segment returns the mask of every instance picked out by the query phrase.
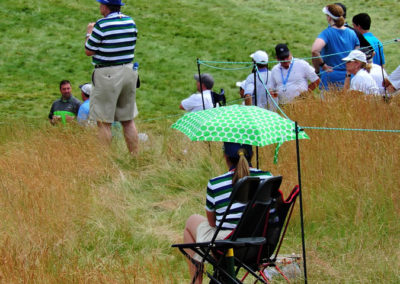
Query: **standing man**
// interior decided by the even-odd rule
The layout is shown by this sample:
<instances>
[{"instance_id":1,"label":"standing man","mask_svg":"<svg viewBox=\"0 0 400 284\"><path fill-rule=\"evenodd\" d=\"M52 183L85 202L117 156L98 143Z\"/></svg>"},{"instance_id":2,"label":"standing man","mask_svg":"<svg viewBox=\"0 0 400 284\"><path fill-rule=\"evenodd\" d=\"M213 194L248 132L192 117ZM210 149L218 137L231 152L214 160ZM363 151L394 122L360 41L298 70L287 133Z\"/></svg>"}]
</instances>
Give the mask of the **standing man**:
<instances>
[{"instance_id":1,"label":"standing man","mask_svg":"<svg viewBox=\"0 0 400 284\"><path fill-rule=\"evenodd\" d=\"M181 101L180 109L185 110L190 112L195 111L206 109L213 108L212 94L211 94L214 83L213 77L209 74L203 73L205 74L201 74L201 87L200 84L200 78L198 74L194 75L194 79L196 80L196 85L198 93L193 94L189 97ZM203 106L203 101L204 103L204 109Z\"/></svg>"},{"instance_id":2,"label":"standing man","mask_svg":"<svg viewBox=\"0 0 400 284\"><path fill-rule=\"evenodd\" d=\"M61 121L64 125L67 122L73 121L79 110L81 103L79 100L72 96L71 91L71 85L70 81L66 80L62 80L59 85L61 96L61 98L53 102L48 118L50 123L54 125Z\"/></svg>"},{"instance_id":3,"label":"standing man","mask_svg":"<svg viewBox=\"0 0 400 284\"><path fill-rule=\"evenodd\" d=\"M312 91L319 85L320 80L313 67L307 62L301 59L293 58L291 53L286 44L278 44L275 48L277 60L281 63L274 66L271 71L271 75L272 87L275 92L277 92L279 103L284 104L289 103L303 92Z\"/></svg>"},{"instance_id":4,"label":"standing man","mask_svg":"<svg viewBox=\"0 0 400 284\"><path fill-rule=\"evenodd\" d=\"M248 75L245 82L244 87L245 87L244 91L245 105L255 105L272 111L276 111L276 107L270 96L266 90L271 89L271 73L268 69L268 56L266 52L261 50L258 50L250 55L253 61L256 65L258 70L258 74L254 69L253 73ZM256 84L254 84L254 77L256 77ZM273 100L277 101L277 98L273 98Z\"/></svg>"},{"instance_id":5,"label":"standing man","mask_svg":"<svg viewBox=\"0 0 400 284\"><path fill-rule=\"evenodd\" d=\"M371 20L370 16L366 13L361 13L356 15L355 15L352 20L354 29L360 32L364 37L371 45L373 48L375 52L375 56L373 58L373 63L376 64L383 66L385 64L385 60L383 50L383 46L381 42L370 32L369 31L371 24Z\"/></svg>"},{"instance_id":6,"label":"standing man","mask_svg":"<svg viewBox=\"0 0 400 284\"><path fill-rule=\"evenodd\" d=\"M133 68L132 60L133 61L137 35L137 30L136 25L132 18L121 13L120 8L125 4L118 0L97 0L100 4L100 13L105 17L94 23L88 23L87 30L85 48L86 55L92 56L92 62L95 67L92 80L93 88L91 95L90 110L90 119L96 121L99 128L99 136L105 143L110 144L112 139L111 124L115 121L120 121L123 127L124 135L129 152L135 156L138 152L138 135L135 124L133 120L136 101L136 86L138 74Z\"/></svg>"}]
</instances>

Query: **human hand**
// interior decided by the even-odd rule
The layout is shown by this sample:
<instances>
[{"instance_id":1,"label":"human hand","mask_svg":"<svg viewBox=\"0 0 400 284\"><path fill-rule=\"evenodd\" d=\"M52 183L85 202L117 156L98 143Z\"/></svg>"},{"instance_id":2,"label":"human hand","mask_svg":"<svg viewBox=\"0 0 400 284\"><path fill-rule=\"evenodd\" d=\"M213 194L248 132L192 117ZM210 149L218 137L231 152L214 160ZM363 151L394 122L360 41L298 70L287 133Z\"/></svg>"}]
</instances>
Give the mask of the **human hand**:
<instances>
[{"instance_id":1,"label":"human hand","mask_svg":"<svg viewBox=\"0 0 400 284\"><path fill-rule=\"evenodd\" d=\"M333 68L325 63L322 67L322 70L329 73L332 72L333 72Z\"/></svg>"},{"instance_id":2,"label":"human hand","mask_svg":"<svg viewBox=\"0 0 400 284\"><path fill-rule=\"evenodd\" d=\"M73 121L75 117L73 116L66 115L65 118L66 116L66 121L69 122Z\"/></svg>"},{"instance_id":3,"label":"human hand","mask_svg":"<svg viewBox=\"0 0 400 284\"><path fill-rule=\"evenodd\" d=\"M277 98L278 96L278 92L275 90L269 90L270 93L273 98Z\"/></svg>"},{"instance_id":4,"label":"human hand","mask_svg":"<svg viewBox=\"0 0 400 284\"><path fill-rule=\"evenodd\" d=\"M92 22L88 24L87 29L87 34L91 34L93 30L95 24L96 23Z\"/></svg>"},{"instance_id":5,"label":"human hand","mask_svg":"<svg viewBox=\"0 0 400 284\"><path fill-rule=\"evenodd\" d=\"M51 123L54 125L60 121L61 119L61 117L57 115L53 115L52 120L51 118Z\"/></svg>"}]
</instances>

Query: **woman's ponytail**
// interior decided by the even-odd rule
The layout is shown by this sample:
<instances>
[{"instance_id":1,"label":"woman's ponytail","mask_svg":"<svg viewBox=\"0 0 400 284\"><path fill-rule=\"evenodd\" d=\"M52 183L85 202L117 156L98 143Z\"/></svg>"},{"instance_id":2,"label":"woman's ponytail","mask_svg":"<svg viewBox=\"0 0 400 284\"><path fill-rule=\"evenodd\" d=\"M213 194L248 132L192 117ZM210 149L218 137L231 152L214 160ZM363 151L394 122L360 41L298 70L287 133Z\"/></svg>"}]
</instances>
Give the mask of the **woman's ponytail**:
<instances>
[{"instance_id":1,"label":"woman's ponytail","mask_svg":"<svg viewBox=\"0 0 400 284\"><path fill-rule=\"evenodd\" d=\"M235 172L232 178L232 184L234 184L240 179L246 176L249 176L250 174L250 170L249 163L246 157L246 150L242 148L241 147L238 151L239 159L237 163Z\"/></svg>"}]
</instances>

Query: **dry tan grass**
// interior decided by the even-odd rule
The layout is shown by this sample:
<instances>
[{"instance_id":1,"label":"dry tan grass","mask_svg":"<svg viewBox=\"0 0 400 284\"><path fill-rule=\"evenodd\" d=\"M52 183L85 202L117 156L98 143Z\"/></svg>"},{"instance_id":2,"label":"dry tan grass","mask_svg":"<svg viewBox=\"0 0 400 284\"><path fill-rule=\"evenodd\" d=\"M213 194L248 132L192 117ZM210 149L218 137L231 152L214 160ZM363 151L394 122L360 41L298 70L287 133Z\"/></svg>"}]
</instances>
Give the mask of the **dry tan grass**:
<instances>
[{"instance_id":1,"label":"dry tan grass","mask_svg":"<svg viewBox=\"0 0 400 284\"><path fill-rule=\"evenodd\" d=\"M114 172L107 150L97 143L94 134L74 129L49 128L35 131L33 135L16 137L11 141L0 146L0 152L2 156L0 163L1 187L0 202L0 218L3 219L0 233L1 251L0 279L6 282L24 279L28 282L40 279L46 280L53 266L58 266L57 262L71 253L74 249L74 244L79 234L80 226L88 215L92 196L91 192L99 182L103 181Z\"/></svg>"},{"instance_id":2,"label":"dry tan grass","mask_svg":"<svg viewBox=\"0 0 400 284\"><path fill-rule=\"evenodd\" d=\"M149 141L141 146L139 158L133 159L127 155L123 139L116 139L110 151L98 144L95 133L77 128L57 128L53 127L2 129L2 133L9 134L0 145L0 216L2 223L0 230L0 282L7 283L25 282L64 283L182 283L187 281L186 263L176 250L169 248L172 243L180 242L186 218L194 213L204 214L205 184L209 178L225 171L220 143L191 142L182 134L169 128L170 122L138 126L149 135ZM400 145L400 134L345 131L315 130L305 129L311 139L300 142L309 276L310 280L317 283L336 281L364 282L395 279L396 271L390 265L399 261L399 181L398 177ZM286 114L303 126L385 129L399 129L400 114L398 102L393 98L389 104L377 98L335 92L327 94L324 101L308 95L295 103L284 107ZM297 182L297 171L295 142L287 142L280 149L278 165L273 165L274 146L260 148L260 167L284 176L283 191L287 194ZM282 251L300 253L298 206Z\"/></svg>"}]
</instances>

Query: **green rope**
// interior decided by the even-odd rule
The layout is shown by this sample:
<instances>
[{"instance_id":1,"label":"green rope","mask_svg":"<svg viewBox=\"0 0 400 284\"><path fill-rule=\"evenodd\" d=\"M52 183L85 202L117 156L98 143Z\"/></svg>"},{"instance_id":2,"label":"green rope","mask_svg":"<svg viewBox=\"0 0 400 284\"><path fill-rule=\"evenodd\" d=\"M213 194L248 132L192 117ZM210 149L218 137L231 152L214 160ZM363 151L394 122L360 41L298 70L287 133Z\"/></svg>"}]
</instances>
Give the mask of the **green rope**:
<instances>
[{"instance_id":1,"label":"green rope","mask_svg":"<svg viewBox=\"0 0 400 284\"><path fill-rule=\"evenodd\" d=\"M372 132L381 132L396 133L400 133L400 130L394 130L376 129L366 129L348 128L339 128L321 127L311 127L303 126L300 128L304 129L323 130L327 130L346 131L353 131Z\"/></svg>"},{"instance_id":2,"label":"green rope","mask_svg":"<svg viewBox=\"0 0 400 284\"><path fill-rule=\"evenodd\" d=\"M213 66L205 63L199 63L201 64L214 69L225 70L229 71L232 70L239 70L248 69L252 67L252 65L247 66L243 67L235 68L225 68Z\"/></svg>"},{"instance_id":3,"label":"green rope","mask_svg":"<svg viewBox=\"0 0 400 284\"><path fill-rule=\"evenodd\" d=\"M206 65L213 68L212 66L206 64L206 63L215 64L252 64L252 62L232 62L216 61L212 61L198 60L198 63L201 64ZM300 58L298 59L309 60L323 58L331 56L333 56L345 53L348 53L352 50L348 50L346 51L340 52L324 55L323 56L309 57ZM382 42L382 46L388 45L391 44L397 43L400 41L399 37L394 39L388 40L384 42ZM272 60L274 61L268 61L268 63L278 63L283 61ZM229 70L236 70L234 69L226 69ZM364 48L360 48L361 51ZM368 47L363 47L366 48Z\"/></svg>"}]
</instances>

